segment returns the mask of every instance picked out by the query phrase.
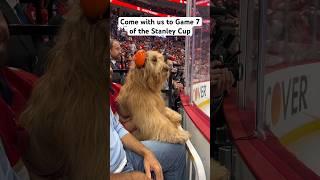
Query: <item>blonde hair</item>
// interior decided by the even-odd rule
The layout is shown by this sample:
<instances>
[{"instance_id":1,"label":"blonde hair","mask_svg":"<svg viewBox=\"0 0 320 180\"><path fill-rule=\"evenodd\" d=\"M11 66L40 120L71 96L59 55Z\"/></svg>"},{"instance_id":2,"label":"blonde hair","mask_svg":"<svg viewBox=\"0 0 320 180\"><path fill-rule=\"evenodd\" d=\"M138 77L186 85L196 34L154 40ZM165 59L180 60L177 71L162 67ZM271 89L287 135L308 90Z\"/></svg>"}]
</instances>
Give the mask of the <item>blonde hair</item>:
<instances>
[{"instance_id":1,"label":"blonde hair","mask_svg":"<svg viewBox=\"0 0 320 180\"><path fill-rule=\"evenodd\" d=\"M30 147L24 156L24 160L29 170L38 176L55 177L61 179L75 180L88 179L107 179L108 170L108 131L109 125L107 119L109 110L107 106L108 102L108 81L106 59L106 52L108 40L106 19L91 24L83 14L77 3L70 11L62 28L58 36L57 42L50 54L49 64L45 75L40 79L33 92L27 108L23 113L21 117L21 123L27 129L30 134Z\"/></svg>"}]
</instances>

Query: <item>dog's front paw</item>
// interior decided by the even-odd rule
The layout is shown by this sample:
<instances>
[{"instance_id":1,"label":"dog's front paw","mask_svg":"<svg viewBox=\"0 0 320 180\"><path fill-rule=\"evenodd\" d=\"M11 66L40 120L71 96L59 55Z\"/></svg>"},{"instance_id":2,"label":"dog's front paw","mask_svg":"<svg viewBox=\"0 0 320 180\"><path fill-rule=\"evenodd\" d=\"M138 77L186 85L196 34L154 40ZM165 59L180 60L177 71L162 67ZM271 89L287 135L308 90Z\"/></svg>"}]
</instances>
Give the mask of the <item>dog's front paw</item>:
<instances>
[{"instance_id":1,"label":"dog's front paw","mask_svg":"<svg viewBox=\"0 0 320 180\"><path fill-rule=\"evenodd\" d=\"M182 118L181 114L177 113L172 113L172 118L173 122L180 124L182 120Z\"/></svg>"},{"instance_id":2,"label":"dog's front paw","mask_svg":"<svg viewBox=\"0 0 320 180\"><path fill-rule=\"evenodd\" d=\"M172 122L175 124L179 124L181 122L182 118L181 114L180 114L177 112L167 107L166 106L165 113L166 117Z\"/></svg>"},{"instance_id":3,"label":"dog's front paw","mask_svg":"<svg viewBox=\"0 0 320 180\"><path fill-rule=\"evenodd\" d=\"M177 134L176 134L174 138L174 142L172 143L177 143L184 144L191 136L191 134L187 131L183 130L179 130Z\"/></svg>"},{"instance_id":4,"label":"dog's front paw","mask_svg":"<svg viewBox=\"0 0 320 180\"><path fill-rule=\"evenodd\" d=\"M169 114L167 116L170 121L174 124L176 125L174 126L178 126L180 125L182 120L182 116L178 113L174 111L170 111L166 112Z\"/></svg>"}]
</instances>

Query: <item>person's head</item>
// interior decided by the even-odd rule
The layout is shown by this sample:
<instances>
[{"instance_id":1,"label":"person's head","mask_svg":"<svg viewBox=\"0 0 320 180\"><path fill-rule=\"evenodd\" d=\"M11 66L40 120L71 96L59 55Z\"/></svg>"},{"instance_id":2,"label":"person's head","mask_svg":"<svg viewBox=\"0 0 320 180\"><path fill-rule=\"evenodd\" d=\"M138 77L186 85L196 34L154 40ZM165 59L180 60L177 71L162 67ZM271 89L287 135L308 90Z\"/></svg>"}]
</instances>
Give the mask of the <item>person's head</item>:
<instances>
[{"instance_id":1,"label":"person's head","mask_svg":"<svg viewBox=\"0 0 320 180\"><path fill-rule=\"evenodd\" d=\"M135 63L132 56L130 55L128 58L128 63L129 69L133 69L135 67Z\"/></svg>"},{"instance_id":2,"label":"person's head","mask_svg":"<svg viewBox=\"0 0 320 180\"><path fill-rule=\"evenodd\" d=\"M112 39L110 41L110 54L112 58L116 60L120 60L121 53L121 49L120 42L116 40Z\"/></svg>"},{"instance_id":3,"label":"person's head","mask_svg":"<svg viewBox=\"0 0 320 180\"><path fill-rule=\"evenodd\" d=\"M55 157L50 159L44 163L54 166L63 162L66 167L64 173L70 180L79 179L106 179L106 165L108 163L108 144L106 138L108 138L107 129L109 125L107 121L109 115L107 112L108 108L107 104L108 100L107 94L109 85L107 76L108 68L106 64L108 39L106 19L100 19L94 22L89 21L84 15L78 3L75 3L68 13L65 21L58 35L57 41L49 56L49 61L47 71L39 81L34 89L26 110L22 113L20 122L28 131L30 135L30 141L38 143L37 147L31 146L24 158L31 166L36 166L32 157L44 155L51 156L47 153L49 144L53 145ZM35 148L39 152L34 152ZM41 168L45 166L41 164Z\"/></svg>"},{"instance_id":4,"label":"person's head","mask_svg":"<svg viewBox=\"0 0 320 180\"><path fill-rule=\"evenodd\" d=\"M5 18L4 17L0 9L0 68L4 66L6 62L7 58L7 46L9 38L9 34L8 25Z\"/></svg>"}]
</instances>

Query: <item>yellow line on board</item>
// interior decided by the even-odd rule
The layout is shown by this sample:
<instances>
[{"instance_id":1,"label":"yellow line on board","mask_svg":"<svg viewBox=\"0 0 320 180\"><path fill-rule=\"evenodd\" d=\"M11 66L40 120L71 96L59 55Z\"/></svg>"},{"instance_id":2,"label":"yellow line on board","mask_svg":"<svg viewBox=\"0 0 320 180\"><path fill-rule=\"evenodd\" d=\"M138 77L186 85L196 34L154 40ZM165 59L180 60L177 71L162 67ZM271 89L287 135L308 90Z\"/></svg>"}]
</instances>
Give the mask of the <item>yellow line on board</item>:
<instances>
[{"instance_id":1,"label":"yellow line on board","mask_svg":"<svg viewBox=\"0 0 320 180\"><path fill-rule=\"evenodd\" d=\"M301 138L308 135L313 133L317 131L320 131L320 119L317 119L305 124L304 125L297 128L291 131L280 138L280 142L285 145L288 145L293 143L297 141Z\"/></svg>"},{"instance_id":2,"label":"yellow line on board","mask_svg":"<svg viewBox=\"0 0 320 180\"><path fill-rule=\"evenodd\" d=\"M197 105L199 108L202 108L207 105L210 104L210 99L208 99L202 102Z\"/></svg>"}]
</instances>

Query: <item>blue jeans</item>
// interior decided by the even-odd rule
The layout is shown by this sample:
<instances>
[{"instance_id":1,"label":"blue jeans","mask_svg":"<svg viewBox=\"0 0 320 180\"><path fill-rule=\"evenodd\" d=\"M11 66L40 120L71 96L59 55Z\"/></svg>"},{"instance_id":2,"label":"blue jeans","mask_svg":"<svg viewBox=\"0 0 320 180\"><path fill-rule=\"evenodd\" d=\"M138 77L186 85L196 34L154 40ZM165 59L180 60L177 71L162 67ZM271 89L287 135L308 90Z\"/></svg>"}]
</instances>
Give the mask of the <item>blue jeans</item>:
<instances>
[{"instance_id":1,"label":"blue jeans","mask_svg":"<svg viewBox=\"0 0 320 180\"><path fill-rule=\"evenodd\" d=\"M11 166L9 161L6 155L6 153L4 147L3 147L1 139L0 140L0 179L3 180L19 180L23 178L19 178L19 177L16 173Z\"/></svg>"},{"instance_id":2,"label":"blue jeans","mask_svg":"<svg viewBox=\"0 0 320 180\"><path fill-rule=\"evenodd\" d=\"M186 150L185 145L179 144L174 144L164 143L156 141L142 141L142 143L154 153L157 159L161 165L164 177L165 180L186 180ZM122 172L139 171L144 172L144 158L139 155L127 149L125 149L127 157L128 162Z\"/></svg>"}]
</instances>

